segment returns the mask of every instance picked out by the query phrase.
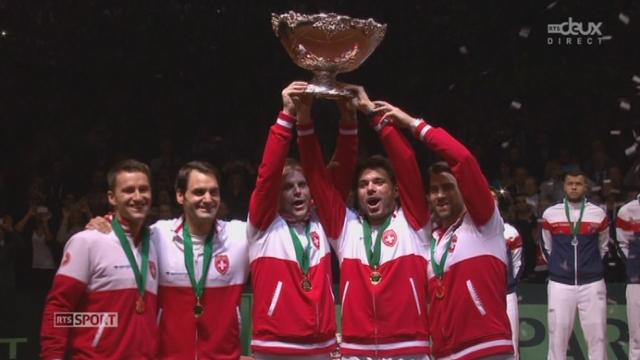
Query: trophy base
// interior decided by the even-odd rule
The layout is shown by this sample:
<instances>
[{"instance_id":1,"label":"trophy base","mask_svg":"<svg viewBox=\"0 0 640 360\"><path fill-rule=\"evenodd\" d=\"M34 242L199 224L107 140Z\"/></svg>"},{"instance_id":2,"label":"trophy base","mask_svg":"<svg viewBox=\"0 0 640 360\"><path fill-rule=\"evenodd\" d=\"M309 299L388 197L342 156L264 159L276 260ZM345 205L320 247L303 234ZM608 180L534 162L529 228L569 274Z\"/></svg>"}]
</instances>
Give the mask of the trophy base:
<instances>
[{"instance_id":1,"label":"trophy base","mask_svg":"<svg viewBox=\"0 0 640 360\"><path fill-rule=\"evenodd\" d=\"M319 97L324 98L331 99L348 98L352 98L353 94L349 91L344 89L337 88L324 85L313 84L309 84L305 92L312 94L317 98Z\"/></svg>"}]
</instances>

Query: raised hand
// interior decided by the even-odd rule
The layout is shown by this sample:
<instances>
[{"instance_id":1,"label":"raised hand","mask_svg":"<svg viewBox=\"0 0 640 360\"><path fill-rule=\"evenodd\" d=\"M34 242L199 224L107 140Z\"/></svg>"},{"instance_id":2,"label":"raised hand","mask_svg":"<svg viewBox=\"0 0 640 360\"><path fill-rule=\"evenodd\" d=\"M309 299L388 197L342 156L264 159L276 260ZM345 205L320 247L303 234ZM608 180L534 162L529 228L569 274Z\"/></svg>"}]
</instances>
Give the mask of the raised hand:
<instances>
[{"instance_id":1,"label":"raised hand","mask_svg":"<svg viewBox=\"0 0 640 360\"><path fill-rule=\"evenodd\" d=\"M397 126L401 128L410 128L412 124L417 120L412 117L399 108L390 104L390 103L383 101L374 101L373 103L375 106L376 111L384 113L384 118L390 120Z\"/></svg>"},{"instance_id":2,"label":"raised hand","mask_svg":"<svg viewBox=\"0 0 640 360\"><path fill-rule=\"evenodd\" d=\"M291 82L286 88L282 90L282 97L283 107L282 111L288 115L296 118L298 111L300 111L299 107L303 107L305 106L304 102L310 100L303 100L302 97L307 97L305 91L308 85L306 82L298 81Z\"/></svg>"}]
</instances>

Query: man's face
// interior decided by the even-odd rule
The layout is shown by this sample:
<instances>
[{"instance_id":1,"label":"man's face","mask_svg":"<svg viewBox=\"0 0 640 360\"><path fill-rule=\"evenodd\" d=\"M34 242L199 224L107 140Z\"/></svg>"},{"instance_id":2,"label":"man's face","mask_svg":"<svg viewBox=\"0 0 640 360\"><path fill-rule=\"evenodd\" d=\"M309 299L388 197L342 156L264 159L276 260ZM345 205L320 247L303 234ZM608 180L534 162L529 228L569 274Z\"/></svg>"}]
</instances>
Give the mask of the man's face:
<instances>
[{"instance_id":1,"label":"man's face","mask_svg":"<svg viewBox=\"0 0 640 360\"><path fill-rule=\"evenodd\" d=\"M358 200L359 206L363 214L371 224L377 225L383 222L396 208L396 200L398 196L398 191L396 186L392 184L389 174L383 168L375 168L371 169L365 169L361 174L358 180Z\"/></svg>"},{"instance_id":2,"label":"man's face","mask_svg":"<svg viewBox=\"0 0 640 360\"><path fill-rule=\"evenodd\" d=\"M455 179L452 174L445 172L440 173L435 173L430 175L429 199L432 207L439 220L445 223L449 223L455 221L460 215L464 209L464 204Z\"/></svg>"},{"instance_id":3,"label":"man's face","mask_svg":"<svg viewBox=\"0 0 640 360\"><path fill-rule=\"evenodd\" d=\"M203 173L197 170L192 170L188 176L186 192L176 191L176 201L182 206L185 218L191 223L198 223L208 221L212 223L215 219L221 202L219 185L215 176Z\"/></svg>"},{"instance_id":4,"label":"man's face","mask_svg":"<svg viewBox=\"0 0 640 360\"><path fill-rule=\"evenodd\" d=\"M586 180L584 176L582 175L575 176L567 175L564 181L564 189L567 199L572 202L577 202L582 201L587 192Z\"/></svg>"},{"instance_id":5,"label":"man's face","mask_svg":"<svg viewBox=\"0 0 640 360\"><path fill-rule=\"evenodd\" d=\"M279 199L279 213L295 222L304 220L309 212L311 199L310 189L309 188L305 177L299 167L289 167L283 174L283 178L282 187Z\"/></svg>"},{"instance_id":6,"label":"man's face","mask_svg":"<svg viewBox=\"0 0 640 360\"><path fill-rule=\"evenodd\" d=\"M108 191L108 197L109 203L113 206L116 213L120 218L132 223L139 223L143 222L148 212L151 205L151 187L147 175L141 172L131 172L121 171L116 176L114 189Z\"/></svg>"}]
</instances>

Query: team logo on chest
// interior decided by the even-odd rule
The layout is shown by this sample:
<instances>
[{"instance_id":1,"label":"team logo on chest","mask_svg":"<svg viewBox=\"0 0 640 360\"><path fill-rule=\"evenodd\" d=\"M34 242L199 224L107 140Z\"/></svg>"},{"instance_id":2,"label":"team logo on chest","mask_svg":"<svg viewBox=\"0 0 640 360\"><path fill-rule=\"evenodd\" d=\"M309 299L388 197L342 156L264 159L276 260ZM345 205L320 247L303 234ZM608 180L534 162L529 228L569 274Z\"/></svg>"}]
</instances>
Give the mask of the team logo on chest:
<instances>
[{"instance_id":1,"label":"team logo on chest","mask_svg":"<svg viewBox=\"0 0 640 360\"><path fill-rule=\"evenodd\" d=\"M230 266L229 263L229 259L227 255L225 254L221 254L223 255L216 255L214 261L215 267L218 272L223 275L225 275L228 271Z\"/></svg>"},{"instance_id":2,"label":"team logo on chest","mask_svg":"<svg viewBox=\"0 0 640 360\"><path fill-rule=\"evenodd\" d=\"M390 229L385 231L382 236L382 242L387 246L392 247L396 244L397 240L397 236L394 230Z\"/></svg>"},{"instance_id":3,"label":"team logo on chest","mask_svg":"<svg viewBox=\"0 0 640 360\"><path fill-rule=\"evenodd\" d=\"M70 262L71 258L71 256L69 252L66 252L64 255L63 260L62 258L61 266L65 266L66 265Z\"/></svg>"},{"instance_id":4,"label":"team logo on chest","mask_svg":"<svg viewBox=\"0 0 640 360\"><path fill-rule=\"evenodd\" d=\"M155 280L157 275L157 269L156 265L154 261L149 261L149 271L153 279Z\"/></svg>"},{"instance_id":5,"label":"team logo on chest","mask_svg":"<svg viewBox=\"0 0 640 360\"><path fill-rule=\"evenodd\" d=\"M451 242L448 251L450 252L448 253L453 253L453 252L455 249L458 239L455 233L451 237Z\"/></svg>"},{"instance_id":6,"label":"team logo on chest","mask_svg":"<svg viewBox=\"0 0 640 360\"><path fill-rule=\"evenodd\" d=\"M320 238L319 234L315 231L314 231L310 233L311 239L311 240L313 244L316 249L319 249L320 245Z\"/></svg>"}]
</instances>

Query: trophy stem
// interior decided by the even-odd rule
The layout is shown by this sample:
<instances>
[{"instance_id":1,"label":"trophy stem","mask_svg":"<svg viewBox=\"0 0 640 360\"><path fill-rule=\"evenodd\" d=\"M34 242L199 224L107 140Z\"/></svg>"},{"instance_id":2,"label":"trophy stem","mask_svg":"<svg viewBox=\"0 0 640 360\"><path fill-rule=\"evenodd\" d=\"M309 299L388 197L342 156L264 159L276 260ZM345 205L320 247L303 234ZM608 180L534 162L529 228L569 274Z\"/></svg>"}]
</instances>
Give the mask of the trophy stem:
<instances>
[{"instance_id":1,"label":"trophy stem","mask_svg":"<svg viewBox=\"0 0 640 360\"><path fill-rule=\"evenodd\" d=\"M307 89L307 92L314 94L315 97L321 97L330 99L334 99L342 97L352 97L353 95L348 91L339 87L335 78L335 73L327 71L314 71L314 76Z\"/></svg>"}]
</instances>

